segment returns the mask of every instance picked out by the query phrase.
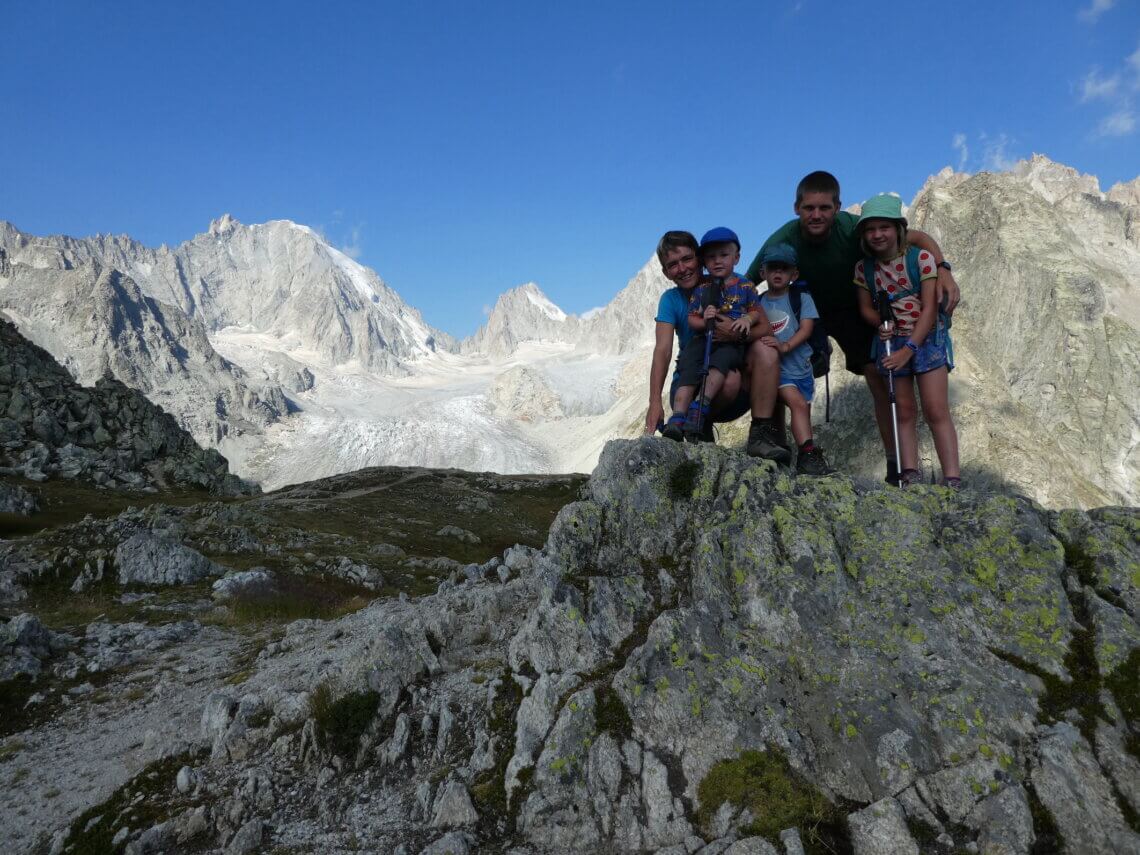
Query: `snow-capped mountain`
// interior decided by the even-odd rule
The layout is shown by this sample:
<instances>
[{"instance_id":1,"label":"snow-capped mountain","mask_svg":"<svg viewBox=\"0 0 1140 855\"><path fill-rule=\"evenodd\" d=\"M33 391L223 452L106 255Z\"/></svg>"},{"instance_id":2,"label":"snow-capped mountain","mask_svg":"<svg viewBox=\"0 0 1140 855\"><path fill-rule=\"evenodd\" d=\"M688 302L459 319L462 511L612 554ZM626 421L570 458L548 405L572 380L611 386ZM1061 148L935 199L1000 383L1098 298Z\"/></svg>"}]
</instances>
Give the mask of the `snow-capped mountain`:
<instances>
[{"instance_id":1,"label":"snow-capped mountain","mask_svg":"<svg viewBox=\"0 0 1140 855\"><path fill-rule=\"evenodd\" d=\"M576 352L615 355L632 353L653 343L653 324L645 322L646 317L653 318L661 294L672 285L664 276L654 255L609 303L582 316L570 315L557 306L532 282L504 293L496 303L486 323L473 336L461 342L461 352L503 357L513 353L523 342L572 344Z\"/></svg>"},{"instance_id":2,"label":"snow-capped mountain","mask_svg":"<svg viewBox=\"0 0 1140 855\"><path fill-rule=\"evenodd\" d=\"M228 327L276 339L275 351L300 355L302 362L320 361L332 364L355 362L384 373L405 371L408 363L455 344L449 336L433 329L373 272L329 245L310 228L283 220L247 226L226 215L211 223L208 231L177 247L152 249L122 235L84 238L25 236L8 223L0 223L0 242L14 263L48 269L68 269L91 263L120 270L136 282L143 294L179 308L190 318L201 321L211 335Z\"/></svg>"},{"instance_id":3,"label":"snow-capped mountain","mask_svg":"<svg viewBox=\"0 0 1140 855\"><path fill-rule=\"evenodd\" d=\"M485 324L472 336L460 343L462 353L481 353L489 356L502 357L513 353L522 342L574 343L578 338L580 319L566 313L558 307L533 283L528 283L503 293L496 302Z\"/></svg>"}]
</instances>

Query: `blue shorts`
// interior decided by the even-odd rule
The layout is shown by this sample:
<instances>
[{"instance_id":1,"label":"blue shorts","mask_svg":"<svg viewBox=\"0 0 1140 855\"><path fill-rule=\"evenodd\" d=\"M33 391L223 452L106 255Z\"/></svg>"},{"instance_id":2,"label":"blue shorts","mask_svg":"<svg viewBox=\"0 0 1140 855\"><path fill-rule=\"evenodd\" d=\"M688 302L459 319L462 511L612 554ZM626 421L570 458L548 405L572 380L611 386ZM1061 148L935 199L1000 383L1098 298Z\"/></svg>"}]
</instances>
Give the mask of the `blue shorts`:
<instances>
[{"instance_id":1,"label":"blue shorts","mask_svg":"<svg viewBox=\"0 0 1140 855\"><path fill-rule=\"evenodd\" d=\"M949 372L953 367L952 346L948 331L940 330L936 333L933 329L906 365L894 372L896 377L906 377L929 372L945 366ZM876 338L873 343L872 354L880 374L886 376L889 372L882 367L882 360L887 355L881 339ZM907 340L907 336L897 336L892 339L891 348L893 353L904 347Z\"/></svg>"},{"instance_id":2,"label":"blue shorts","mask_svg":"<svg viewBox=\"0 0 1140 855\"><path fill-rule=\"evenodd\" d=\"M814 377L810 374L804 377L795 378L787 376L781 372L779 383L779 387L793 387L798 389L806 402L810 404L812 401L814 393Z\"/></svg>"}]
</instances>

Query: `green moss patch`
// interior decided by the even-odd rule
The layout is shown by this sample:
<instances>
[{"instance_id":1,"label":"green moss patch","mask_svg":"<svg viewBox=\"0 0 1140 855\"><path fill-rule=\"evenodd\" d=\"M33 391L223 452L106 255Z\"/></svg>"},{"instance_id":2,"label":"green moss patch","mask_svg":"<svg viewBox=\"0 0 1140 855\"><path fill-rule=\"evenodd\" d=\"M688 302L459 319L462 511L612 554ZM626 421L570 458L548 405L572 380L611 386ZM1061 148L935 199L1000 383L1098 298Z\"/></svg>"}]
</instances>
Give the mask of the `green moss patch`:
<instances>
[{"instance_id":1,"label":"green moss patch","mask_svg":"<svg viewBox=\"0 0 1140 855\"><path fill-rule=\"evenodd\" d=\"M380 698L378 693L371 691L349 694L334 700L331 689L324 682L313 691L310 700L310 712L315 721L324 746L335 754L345 757L353 757L358 749L360 738L375 718Z\"/></svg>"},{"instance_id":2,"label":"green moss patch","mask_svg":"<svg viewBox=\"0 0 1140 855\"><path fill-rule=\"evenodd\" d=\"M516 717L523 698L523 691L509 671L503 671L489 713L488 728L491 738L496 741L495 764L492 768L481 773L475 780L471 788L473 802L480 815L480 823L489 832L500 834L509 827L513 827L518 807L525 798L515 791L514 810L509 806L505 785L507 767L513 753ZM533 770L525 770L528 775L518 775L526 791Z\"/></svg>"},{"instance_id":3,"label":"green moss patch","mask_svg":"<svg viewBox=\"0 0 1140 855\"><path fill-rule=\"evenodd\" d=\"M669 475L669 496L673 501L684 500L691 498L696 488L701 470L701 466L697 461L686 459L677 465Z\"/></svg>"},{"instance_id":4,"label":"green moss patch","mask_svg":"<svg viewBox=\"0 0 1140 855\"><path fill-rule=\"evenodd\" d=\"M777 751L745 751L737 759L720 761L713 766L698 787L699 808L697 816L700 827L708 833L718 809L725 803L748 809L754 817L753 823L740 830L745 834L763 836L779 847L779 832L790 827L798 828L806 853L851 852L844 821L845 812L791 769L785 757Z\"/></svg>"}]
</instances>

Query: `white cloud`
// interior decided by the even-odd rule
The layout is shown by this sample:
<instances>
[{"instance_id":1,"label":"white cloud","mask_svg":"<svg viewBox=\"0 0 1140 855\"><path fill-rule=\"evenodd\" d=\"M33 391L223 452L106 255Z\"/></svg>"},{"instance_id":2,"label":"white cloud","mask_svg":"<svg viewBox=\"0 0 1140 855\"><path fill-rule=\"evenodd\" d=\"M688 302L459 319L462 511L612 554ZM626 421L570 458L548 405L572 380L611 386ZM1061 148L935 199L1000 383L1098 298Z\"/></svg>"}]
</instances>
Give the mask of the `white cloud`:
<instances>
[{"instance_id":1,"label":"white cloud","mask_svg":"<svg viewBox=\"0 0 1140 855\"><path fill-rule=\"evenodd\" d=\"M967 136L960 132L955 134L952 140L952 148L959 153L959 159L957 169L958 172L964 172L968 163L969 153L967 142Z\"/></svg>"},{"instance_id":2,"label":"white cloud","mask_svg":"<svg viewBox=\"0 0 1140 855\"><path fill-rule=\"evenodd\" d=\"M1098 69L1093 69L1085 77L1081 84L1080 101L1083 103L1098 99L1111 99L1119 92L1122 77L1119 73L1106 77L1102 77Z\"/></svg>"},{"instance_id":3,"label":"white cloud","mask_svg":"<svg viewBox=\"0 0 1140 855\"><path fill-rule=\"evenodd\" d=\"M1093 0L1088 7L1080 9L1078 13L1078 18L1083 21L1090 24L1095 24L1102 14L1112 8L1115 4L1115 0Z\"/></svg>"},{"instance_id":4,"label":"white cloud","mask_svg":"<svg viewBox=\"0 0 1140 855\"><path fill-rule=\"evenodd\" d=\"M489 304L484 304L482 307L482 312L485 317L489 317L492 312L492 306Z\"/></svg>"},{"instance_id":5,"label":"white cloud","mask_svg":"<svg viewBox=\"0 0 1140 855\"><path fill-rule=\"evenodd\" d=\"M1140 45L1130 54L1124 58L1122 68L1108 76L1103 76L1098 67L1089 71L1079 85L1079 104L1103 100L1109 113L1101 118L1089 134L1093 139L1128 136L1138 128L1138 116L1133 106L1135 93L1140 92ZM1094 6L1103 5L1097 1Z\"/></svg>"},{"instance_id":6,"label":"white cloud","mask_svg":"<svg viewBox=\"0 0 1140 855\"><path fill-rule=\"evenodd\" d=\"M984 132L979 136L982 147L982 164L984 169L991 171L1007 171L1013 168L1016 163L1016 157L1009 154L1006 149L1014 142L1004 132L992 137Z\"/></svg>"},{"instance_id":7,"label":"white cloud","mask_svg":"<svg viewBox=\"0 0 1140 855\"><path fill-rule=\"evenodd\" d=\"M343 245L339 247L340 251L354 260L359 259L362 253L361 242L361 228L362 224L353 227L348 239Z\"/></svg>"},{"instance_id":8,"label":"white cloud","mask_svg":"<svg viewBox=\"0 0 1140 855\"><path fill-rule=\"evenodd\" d=\"M1094 132L1094 137L1115 137L1126 136L1132 133L1137 127L1137 115L1129 105L1126 105L1103 119Z\"/></svg>"}]
</instances>

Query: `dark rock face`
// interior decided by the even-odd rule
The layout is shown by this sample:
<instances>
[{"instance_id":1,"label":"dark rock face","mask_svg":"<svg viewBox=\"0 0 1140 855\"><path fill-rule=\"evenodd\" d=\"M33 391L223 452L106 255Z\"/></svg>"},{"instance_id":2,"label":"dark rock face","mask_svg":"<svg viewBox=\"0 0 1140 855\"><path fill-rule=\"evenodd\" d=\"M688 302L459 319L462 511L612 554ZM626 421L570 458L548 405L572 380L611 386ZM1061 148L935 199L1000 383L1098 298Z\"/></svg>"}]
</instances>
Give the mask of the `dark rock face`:
<instances>
[{"instance_id":1,"label":"dark rock face","mask_svg":"<svg viewBox=\"0 0 1140 855\"><path fill-rule=\"evenodd\" d=\"M27 341L10 322L0 320L0 470L39 482L49 477L82 478L107 487L150 488L173 485L206 489L217 494L238 494L251 490L236 477L228 473L228 462L215 450L202 450L172 417L137 392L112 379L99 380L93 388L79 386L47 352Z\"/></svg>"}]
</instances>

